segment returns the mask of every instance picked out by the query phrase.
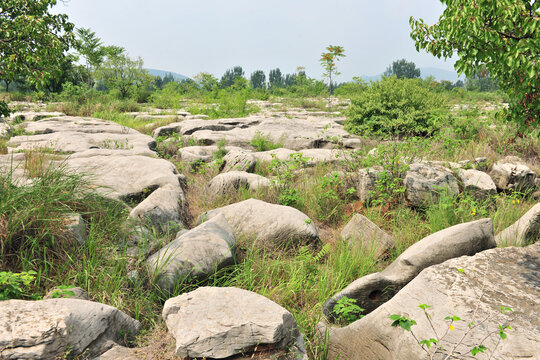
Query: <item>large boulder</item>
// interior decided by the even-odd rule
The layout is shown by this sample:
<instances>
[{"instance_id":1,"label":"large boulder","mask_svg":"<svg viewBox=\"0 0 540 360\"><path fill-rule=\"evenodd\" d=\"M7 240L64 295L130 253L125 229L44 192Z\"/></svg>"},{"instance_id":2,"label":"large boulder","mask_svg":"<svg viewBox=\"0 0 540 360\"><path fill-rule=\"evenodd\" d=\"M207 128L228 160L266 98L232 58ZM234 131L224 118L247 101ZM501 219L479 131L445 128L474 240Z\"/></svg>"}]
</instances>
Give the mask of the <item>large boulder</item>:
<instances>
[{"instance_id":1,"label":"large boulder","mask_svg":"<svg viewBox=\"0 0 540 360\"><path fill-rule=\"evenodd\" d=\"M459 194L459 188L458 183L452 172L448 169L441 166L424 163L413 163L410 167L406 174L404 181L406 199L413 207L426 207L430 204L438 202L441 193L445 193L451 196L455 196Z\"/></svg>"},{"instance_id":2,"label":"large boulder","mask_svg":"<svg viewBox=\"0 0 540 360\"><path fill-rule=\"evenodd\" d=\"M251 190L256 191L263 188L267 188L271 186L271 181L265 177L255 174L248 173L243 171L230 171L218 175L209 182L208 186L211 193L217 195L225 195L234 193L238 191L238 189L242 187Z\"/></svg>"},{"instance_id":3,"label":"large boulder","mask_svg":"<svg viewBox=\"0 0 540 360\"><path fill-rule=\"evenodd\" d=\"M265 297L249 291L236 288L202 287L194 291L169 299L165 303L162 315L170 332L176 340L176 354L183 358L201 358L222 359L245 352L251 351L259 345L272 345L279 348L287 348L294 345L297 340L299 333L295 319L290 312Z\"/></svg>"},{"instance_id":4,"label":"large boulder","mask_svg":"<svg viewBox=\"0 0 540 360\"><path fill-rule=\"evenodd\" d=\"M447 260L464 255L473 255L479 252L496 246L493 233L493 224L491 219L483 219L475 221L456 225L433 234L421 240L410 247L404 252L382 272L370 274L356 280L340 292L328 300L323 307L324 314L331 320L335 319L334 307L341 298L346 297L356 300L357 304L368 313L374 310L392 297L424 269L430 266L441 263Z\"/></svg>"},{"instance_id":5,"label":"large boulder","mask_svg":"<svg viewBox=\"0 0 540 360\"><path fill-rule=\"evenodd\" d=\"M256 165L257 161L252 154L242 150L230 150L223 158L223 167L222 172L239 171L252 172Z\"/></svg>"},{"instance_id":6,"label":"large boulder","mask_svg":"<svg viewBox=\"0 0 540 360\"><path fill-rule=\"evenodd\" d=\"M233 263L236 240L231 227L227 222L224 216L216 216L197 227L183 234L151 256L146 261L149 273L155 278L160 288L165 291L172 291L179 281L188 280L192 278L205 278L220 268Z\"/></svg>"},{"instance_id":7,"label":"large boulder","mask_svg":"<svg viewBox=\"0 0 540 360\"><path fill-rule=\"evenodd\" d=\"M519 359L540 359L540 318L537 313L540 306L540 242L525 248L500 248L484 251L472 256L459 257L425 269L421 273L390 300L368 315L344 328L327 328L321 324L320 331L328 330L329 359L373 360L430 359L425 351L419 346L418 341L424 339L437 338L436 332L442 340L430 349L431 354L442 345L443 349L433 359L444 359L458 343L452 358L461 359L476 359L471 354L471 349L481 344L487 347L485 358L496 360ZM392 320L388 317L394 314L404 315L418 322L411 329L415 336L399 327L391 327ZM501 341L499 334L499 325L509 325L512 329L506 330L507 338ZM449 322L444 320L448 316L457 316L463 320L452 322L453 331L449 331ZM430 323L419 304L429 304ZM501 311L501 307L511 308L513 312ZM468 325L474 322L471 330Z\"/></svg>"},{"instance_id":8,"label":"large boulder","mask_svg":"<svg viewBox=\"0 0 540 360\"><path fill-rule=\"evenodd\" d=\"M373 254L374 258L380 258L391 249L395 247L394 242L390 236L367 218L360 214L355 214L343 229L341 233L341 237L348 242L354 248L360 247Z\"/></svg>"},{"instance_id":9,"label":"large boulder","mask_svg":"<svg viewBox=\"0 0 540 360\"><path fill-rule=\"evenodd\" d=\"M460 169L456 172L461 181L463 185L464 191L469 192L481 198L485 198L489 196L497 193L497 188L495 184L489 175L484 172L478 170L470 169Z\"/></svg>"},{"instance_id":10,"label":"large boulder","mask_svg":"<svg viewBox=\"0 0 540 360\"><path fill-rule=\"evenodd\" d=\"M503 190L528 191L535 188L536 174L518 158L510 157L500 161L493 165L490 174L498 189Z\"/></svg>"},{"instance_id":11,"label":"large boulder","mask_svg":"<svg viewBox=\"0 0 540 360\"><path fill-rule=\"evenodd\" d=\"M84 300L59 298L37 301L10 300L1 302L0 321L0 358L5 359L51 359L60 358L64 355L76 356L84 353L85 358L98 355L103 344L110 340L123 345L128 340L133 339L140 329L140 323L112 306Z\"/></svg>"},{"instance_id":12,"label":"large boulder","mask_svg":"<svg viewBox=\"0 0 540 360\"><path fill-rule=\"evenodd\" d=\"M363 203L367 203L369 202L378 195L377 184L385 170L379 166L371 168L360 169L357 174L356 193L359 199Z\"/></svg>"},{"instance_id":13,"label":"large boulder","mask_svg":"<svg viewBox=\"0 0 540 360\"><path fill-rule=\"evenodd\" d=\"M234 229L237 236L241 235L255 238L263 245L284 245L290 241L296 243L311 243L318 240L318 233L311 219L306 215L294 208L286 206L272 204L256 199L249 199L244 201L212 210L202 214L199 220L206 219L210 219L222 213Z\"/></svg>"},{"instance_id":14,"label":"large boulder","mask_svg":"<svg viewBox=\"0 0 540 360\"><path fill-rule=\"evenodd\" d=\"M504 230L495 237L496 242L498 246L524 246L535 242L540 241L540 202L534 206L516 222Z\"/></svg>"}]
</instances>

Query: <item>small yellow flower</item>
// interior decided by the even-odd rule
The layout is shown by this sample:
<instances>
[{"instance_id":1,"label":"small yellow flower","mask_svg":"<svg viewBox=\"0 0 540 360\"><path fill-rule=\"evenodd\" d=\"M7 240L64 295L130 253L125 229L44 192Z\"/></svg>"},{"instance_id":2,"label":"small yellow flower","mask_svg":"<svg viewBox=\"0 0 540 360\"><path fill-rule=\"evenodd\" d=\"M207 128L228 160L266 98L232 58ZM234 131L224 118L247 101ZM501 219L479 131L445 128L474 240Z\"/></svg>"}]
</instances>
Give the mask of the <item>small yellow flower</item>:
<instances>
[{"instance_id":1,"label":"small yellow flower","mask_svg":"<svg viewBox=\"0 0 540 360\"><path fill-rule=\"evenodd\" d=\"M451 331L452 331L456 328L452 325L449 325L450 332Z\"/></svg>"},{"instance_id":2,"label":"small yellow flower","mask_svg":"<svg viewBox=\"0 0 540 360\"><path fill-rule=\"evenodd\" d=\"M520 200L519 199L516 200L517 202L518 205L520 202Z\"/></svg>"},{"instance_id":3,"label":"small yellow flower","mask_svg":"<svg viewBox=\"0 0 540 360\"><path fill-rule=\"evenodd\" d=\"M512 204L515 204L515 200L512 200Z\"/></svg>"}]
</instances>

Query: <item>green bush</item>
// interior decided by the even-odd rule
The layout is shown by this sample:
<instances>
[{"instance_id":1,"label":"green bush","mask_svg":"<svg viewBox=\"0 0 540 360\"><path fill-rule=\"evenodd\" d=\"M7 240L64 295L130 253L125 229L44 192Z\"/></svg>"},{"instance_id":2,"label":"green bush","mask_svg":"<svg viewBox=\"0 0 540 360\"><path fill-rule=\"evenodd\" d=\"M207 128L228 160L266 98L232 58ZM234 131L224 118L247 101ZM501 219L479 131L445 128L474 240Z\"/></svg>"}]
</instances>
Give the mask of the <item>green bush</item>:
<instances>
[{"instance_id":1,"label":"green bush","mask_svg":"<svg viewBox=\"0 0 540 360\"><path fill-rule=\"evenodd\" d=\"M398 79L394 77L385 77L378 82L372 83L370 87L353 99L347 114L346 129L352 133L362 135L373 135L385 138L410 136L414 135L425 136L433 134L439 126L440 113L443 103L443 98L439 95L423 86L421 80L413 79Z\"/></svg>"}]
</instances>

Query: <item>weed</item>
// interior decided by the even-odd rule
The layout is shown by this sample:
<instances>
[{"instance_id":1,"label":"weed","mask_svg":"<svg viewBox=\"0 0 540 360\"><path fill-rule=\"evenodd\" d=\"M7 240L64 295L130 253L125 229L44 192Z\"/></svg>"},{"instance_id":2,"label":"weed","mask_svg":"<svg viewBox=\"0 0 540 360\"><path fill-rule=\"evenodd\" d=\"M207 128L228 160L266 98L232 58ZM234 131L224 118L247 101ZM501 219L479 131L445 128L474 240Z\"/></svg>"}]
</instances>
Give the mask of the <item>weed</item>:
<instances>
[{"instance_id":1,"label":"weed","mask_svg":"<svg viewBox=\"0 0 540 360\"><path fill-rule=\"evenodd\" d=\"M253 139L251 140L250 145L254 147L259 152L273 150L281 147L284 146L280 143L274 143L270 137L269 135L265 135L263 134L259 131L258 130L255 134Z\"/></svg>"},{"instance_id":2,"label":"weed","mask_svg":"<svg viewBox=\"0 0 540 360\"><path fill-rule=\"evenodd\" d=\"M334 313L337 315L337 319L338 323L349 324L363 317L361 314L365 309L360 308L356 303L356 300L345 296L339 299L333 309Z\"/></svg>"}]
</instances>

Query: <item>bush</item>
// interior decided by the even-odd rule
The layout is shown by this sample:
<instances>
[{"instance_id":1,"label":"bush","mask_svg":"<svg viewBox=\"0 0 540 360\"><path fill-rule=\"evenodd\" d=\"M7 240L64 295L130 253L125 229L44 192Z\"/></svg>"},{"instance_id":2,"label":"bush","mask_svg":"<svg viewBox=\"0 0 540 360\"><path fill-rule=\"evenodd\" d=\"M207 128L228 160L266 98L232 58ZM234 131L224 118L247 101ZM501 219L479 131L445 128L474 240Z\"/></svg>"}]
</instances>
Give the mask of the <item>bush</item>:
<instances>
[{"instance_id":1,"label":"bush","mask_svg":"<svg viewBox=\"0 0 540 360\"><path fill-rule=\"evenodd\" d=\"M443 98L421 85L421 80L409 79L398 79L394 77L385 77L378 82L375 82L365 91L352 100L352 104L347 113L346 129L352 133L362 135L373 135L385 138L411 136L415 135L424 136L430 135L437 131L439 121L437 111L443 106Z\"/></svg>"}]
</instances>

